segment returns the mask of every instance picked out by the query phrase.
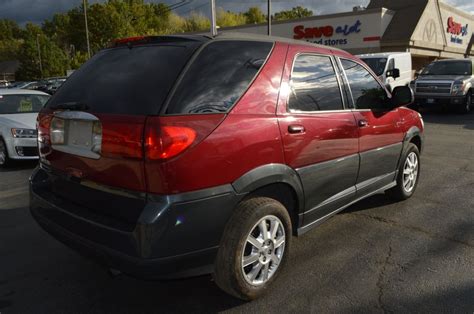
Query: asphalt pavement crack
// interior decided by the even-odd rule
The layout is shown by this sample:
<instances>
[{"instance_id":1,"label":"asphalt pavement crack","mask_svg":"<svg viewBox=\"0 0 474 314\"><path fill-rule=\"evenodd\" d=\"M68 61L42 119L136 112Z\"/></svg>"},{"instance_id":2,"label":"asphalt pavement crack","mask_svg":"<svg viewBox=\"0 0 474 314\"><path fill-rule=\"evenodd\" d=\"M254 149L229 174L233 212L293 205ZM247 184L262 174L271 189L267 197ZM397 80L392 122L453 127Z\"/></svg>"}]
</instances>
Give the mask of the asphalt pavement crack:
<instances>
[{"instance_id":1,"label":"asphalt pavement crack","mask_svg":"<svg viewBox=\"0 0 474 314\"><path fill-rule=\"evenodd\" d=\"M384 283L386 274L385 274L387 266L390 262L390 260L392 256L392 247L390 243L388 253L384 261L380 271L378 277L376 284L376 285L378 289L378 308L380 308L383 312L384 313L393 313L393 311L388 310L386 306L383 302L384 290Z\"/></svg>"},{"instance_id":2,"label":"asphalt pavement crack","mask_svg":"<svg viewBox=\"0 0 474 314\"><path fill-rule=\"evenodd\" d=\"M352 213L348 215L366 219L390 225L391 226L402 228L409 231L417 233L421 233L430 238L440 239L451 242L459 244L466 246L470 248L474 248L474 245L468 242L464 241L454 238L448 237L434 233L428 231L418 227L413 226L409 226L401 224L396 221L377 216L370 215L361 213Z\"/></svg>"}]
</instances>

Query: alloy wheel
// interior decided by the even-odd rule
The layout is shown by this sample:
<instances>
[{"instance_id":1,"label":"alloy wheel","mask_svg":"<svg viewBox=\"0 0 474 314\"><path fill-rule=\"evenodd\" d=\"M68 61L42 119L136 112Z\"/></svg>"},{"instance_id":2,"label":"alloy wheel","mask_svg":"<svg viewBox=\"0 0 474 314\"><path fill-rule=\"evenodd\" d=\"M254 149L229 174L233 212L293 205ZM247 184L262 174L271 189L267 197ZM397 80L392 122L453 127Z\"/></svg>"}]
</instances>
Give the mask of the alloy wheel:
<instances>
[{"instance_id":1,"label":"alloy wheel","mask_svg":"<svg viewBox=\"0 0 474 314\"><path fill-rule=\"evenodd\" d=\"M405 161L403 173L403 187L404 189L407 193L411 193L415 187L417 181L419 165L418 164L418 157L416 153L415 152L411 152L407 157Z\"/></svg>"},{"instance_id":2,"label":"alloy wheel","mask_svg":"<svg viewBox=\"0 0 474 314\"><path fill-rule=\"evenodd\" d=\"M251 230L247 237L242 256L242 269L245 280L250 284L256 286L265 284L276 272L282 260L284 252L286 237L284 225L277 216L269 215L262 218Z\"/></svg>"}]
</instances>

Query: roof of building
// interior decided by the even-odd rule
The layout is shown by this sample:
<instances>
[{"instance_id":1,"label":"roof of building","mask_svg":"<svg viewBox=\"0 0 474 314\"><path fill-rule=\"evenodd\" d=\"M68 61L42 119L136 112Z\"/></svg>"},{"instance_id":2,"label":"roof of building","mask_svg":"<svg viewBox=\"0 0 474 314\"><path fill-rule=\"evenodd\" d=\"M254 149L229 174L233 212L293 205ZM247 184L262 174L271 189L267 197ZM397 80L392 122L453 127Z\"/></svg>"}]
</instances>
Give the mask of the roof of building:
<instances>
[{"instance_id":1,"label":"roof of building","mask_svg":"<svg viewBox=\"0 0 474 314\"><path fill-rule=\"evenodd\" d=\"M214 40L214 41L225 40L243 40L248 41L273 42L280 42L298 45L303 45L325 49L330 49L330 50L343 52L343 50L333 47L321 45L305 41L292 39L290 38L257 34L236 32L226 32L224 31L219 33L214 37L209 35L197 34L184 34L161 36L148 36L140 37L140 41L135 38L136 37L119 39L115 45L126 45L128 42L141 44L143 41L150 42L159 41L157 42L183 40L190 40L204 42Z\"/></svg>"},{"instance_id":2,"label":"roof of building","mask_svg":"<svg viewBox=\"0 0 474 314\"><path fill-rule=\"evenodd\" d=\"M283 37L263 35L257 34L248 33L232 32L223 32L218 34L215 38L217 40L221 39L228 40L228 39L243 40L265 41L270 42L280 42L292 44L297 45L305 45L325 49L330 49L336 51L343 51L343 50L333 47L326 46L313 43L310 42Z\"/></svg>"},{"instance_id":3,"label":"roof of building","mask_svg":"<svg viewBox=\"0 0 474 314\"><path fill-rule=\"evenodd\" d=\"M17 60L13 60L9 61L4 61L0 62L0 73L11 74L15 73L18 69L20 65L20 62Z\"/></svg>"},{"instance_id":4,"label":"roof of building","mask_svg":"<svg viewBox=\"0 0 474 314\"><path fill-rule=\"evenodd\" d=\"M366 9L372 9L384 7L395 12L393 17L382 38L381 42L406 40L409 41L413 34L429 1L430 0L371 0Z\"/></svg>"},{"instance_id":5,"label":"roof of building","mask_svg":"<svg viewBox=\"0 0 474 314\"><path fill-rule=\"evenodd\" d=\"M362 54L356 55L360 58L374 58L387 57L399 55L410 55L410 53L408 52L384 52L382 53L376 53Z\"/></svg>"}]
</instances>

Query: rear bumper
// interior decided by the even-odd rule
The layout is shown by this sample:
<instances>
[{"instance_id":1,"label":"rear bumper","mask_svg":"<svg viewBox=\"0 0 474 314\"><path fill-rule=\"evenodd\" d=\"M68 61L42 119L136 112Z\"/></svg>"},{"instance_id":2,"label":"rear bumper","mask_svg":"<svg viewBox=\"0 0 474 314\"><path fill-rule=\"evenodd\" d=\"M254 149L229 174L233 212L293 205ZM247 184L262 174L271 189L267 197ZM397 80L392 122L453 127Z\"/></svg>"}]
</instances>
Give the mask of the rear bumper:
<instances>
[{"instance_id":1,"label":"rear bumper","mask_svg":"<svg viewBox=\"0 0 474 314\"><path fill-rule=\"evenodd\" d=\"M37 168L30 179L30 209L33 216L42 228L66 245L108 267L116 269L130 275L146 279L177 278L212 273L214 261L225 225L240 198L229 185L178 195L148 197L135 223L125 222L90 210L60 199L57 195L48 192L48 184L55 178L44 170ZM103 195L109 198L120 197L111 193Z\"/></svg>"}]
</instances>

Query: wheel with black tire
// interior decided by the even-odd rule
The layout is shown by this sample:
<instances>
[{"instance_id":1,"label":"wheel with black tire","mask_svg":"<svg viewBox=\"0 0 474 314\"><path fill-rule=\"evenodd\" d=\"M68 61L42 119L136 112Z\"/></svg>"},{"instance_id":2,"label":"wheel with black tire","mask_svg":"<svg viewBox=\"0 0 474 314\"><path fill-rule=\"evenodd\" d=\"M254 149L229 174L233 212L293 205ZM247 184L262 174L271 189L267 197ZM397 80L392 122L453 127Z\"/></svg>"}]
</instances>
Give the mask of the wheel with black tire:
<instances>
[{"instance_id":1,"label":"wheel with black tire","mask_svg":"<svg viewBox=\"0 0 474 314\"><path fill-rule=\"evenodd\" d=\"M4 141L1 137L0 139L0 167L5 167L9 164L10 160L8 156L8 153L5 142Z\"/></svg>"},{"instance_id":2,"label":"wheel with black tire","mask_svg":"<svg viewBox=\"0 0 474 314\"><path fill-rule=\"evenodd\" d=\"M396 200L405 200L411 197L414 193L418 184L420 172L420 154L417 146L413 143L409 143L408 147L400 164L397 179L397 186L393 187L393 188L386 191L387 195Z\"/></svg>"},{"instance_id":3,"label":"wheel with black tire","mask_svg":"<svg viewBox=\"0 0 474 314\"><path fill-rule=\"evenodd\" d=\"M468 91L467 95L466 95L464 103L461 104L459 108L459 112L462 113L466 114L470 112L472 105L472 90Z\"/></svg>"},{"instance_id":4,"label":"wheel with black tire","mask_svg":"<svg viewBox=\"0 0 474 314\"><path fill-rule=\"evenodd\" d=\"M273 199L264 197L256 197L245 200L238 205L233 215L226 226L217 257L213 276L216 283L220 288L231 295L244 300L254 300L264 293L275 280L285 264L289 253L292 230L290 217L285 207L279 202Z\"/></svg>"}]
</instances>

